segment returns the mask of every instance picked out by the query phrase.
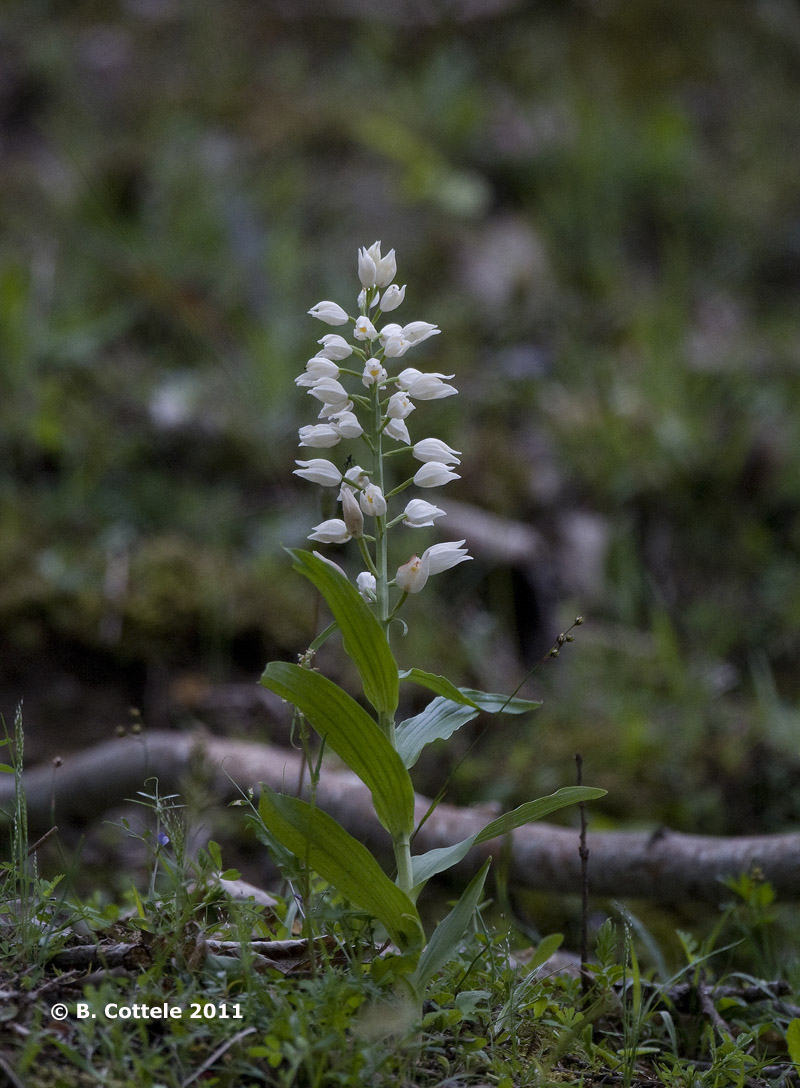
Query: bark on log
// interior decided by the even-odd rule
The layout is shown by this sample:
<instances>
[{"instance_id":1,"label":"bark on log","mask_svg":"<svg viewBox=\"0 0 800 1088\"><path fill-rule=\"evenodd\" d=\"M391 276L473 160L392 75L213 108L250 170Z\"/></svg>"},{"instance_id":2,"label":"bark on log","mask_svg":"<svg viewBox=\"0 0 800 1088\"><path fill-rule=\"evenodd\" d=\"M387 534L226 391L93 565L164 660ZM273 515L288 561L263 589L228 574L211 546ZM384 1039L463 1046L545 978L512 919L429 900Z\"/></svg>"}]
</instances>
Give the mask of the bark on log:
<instances>
[{"instance_id":1,"label":"bark on log","mask_svg":"<svg viewBox=\"0 0 800 1088\"><path fill-rule=\"evenodd\" d=\"M192 774L201 773L211 795L225 802L263 781L284 792L295 793L300 775L300 753L249 742L155 731L104 743L65 758L59 767L36 767L24 775L31 839L54 824L83 824L134 795L147 778L157 777L161 794L177 792ZM590 891L593 895L651 899L667 903L694 900L718 902L730 895L721 880L757 868L781 898L800 898L800 833L726 838L690 835L664 830L656 832L597 832L588 834ZM578 831L537 823L514 831L510 879L517 885L537 890L577 894L581 881ZM374 818L368 791L351 771L325 768L318 793L318 803L379 855L390 855L387 835ZM441 804L415 838L415 854L457 842L483 827L492 817L484 811ZM493 842L474 849L456 870L466 875L474 872L488 853L498 854L501 843ZM0 777L0 811L13 812L13 779L8 775ZM428 810L428 799L417 797L417 820Z\"/></svg>"}]
</instances>

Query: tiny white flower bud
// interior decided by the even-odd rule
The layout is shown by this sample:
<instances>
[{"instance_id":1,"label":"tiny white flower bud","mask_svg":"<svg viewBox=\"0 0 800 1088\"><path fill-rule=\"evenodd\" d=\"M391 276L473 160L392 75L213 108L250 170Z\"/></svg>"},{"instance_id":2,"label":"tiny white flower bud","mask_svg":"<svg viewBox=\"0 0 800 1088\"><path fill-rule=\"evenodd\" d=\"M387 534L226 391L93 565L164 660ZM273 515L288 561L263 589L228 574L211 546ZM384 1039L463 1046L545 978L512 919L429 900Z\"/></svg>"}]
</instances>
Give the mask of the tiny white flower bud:
<instances>
[{"instance_id":1,"label":"tiny white flower bud","mask_svg":"<svg viewBox=\"0 0 800 1088\"><path fill-rule=\"evenodd\" d=\"M418 469L413 478L414 483L420 487L433 487L442 486L454 480L460 479L459 475L453 472L443 463L432 461L424 464Z\"/></svg>"},{"instance_id":2,"label":"tiny white flower bud","mask_svg":"<svg viewBox=\"0 0 800 1088\"><path fill-rule=\"evenodd\" d=\"M381 310L388 313L400 306L404 300L406 288L406 284L400 287L394 284L390 284L384 292L380 300Z\"/></svg>"},{"instance_id":3,"label":"tiny white flower bud","mask_svg":"<svg viewBox=\"0 0 800 1088\"><path fill-rule=\"evenodd\" d=\"M341 501L344 522L348 530L352 537L357 539L363 535L364 521L364 515L351 488L343 488Z\"/></svg>"},{"instance_id":4,"label":"tiny white flower bud","mask_svg":"<svg viewBox=\"0 0 800 1088\"><path fill-rule=\"evenodd\" d=\"M366 571L360 573L356 579L356 583L358 591L365 600L372 602L376 601L377 597L376 578L372 573Z\"/></svg>"},{"instance_id":5,"label":"tiny white flower bud","mask_svg":"<svg viewBox=\"0 0 800 1088\"><path fill-rule=\"evenodd\" d=\"M391 419L405 419L411 412L415 410L415 406L405 392L400 391L392 395L389 400L386 414Z\"/></svg>"},{"instance_id":6,"label":"tiny white flower bud","mask_svg":"<svg viewBox=\"0 0 800 1088\"><path fill-rule=\"evenodd\" d=\"M367 302L367 289L363 287L358 296L357 301L359 309L363 309ZM369 305L370 310L376 306L378 302L378 297L377 293L374 293Z\"/></svg>"},{"instance_id":7,"label":"tiny white flower bud","mask_svg":"<svg viewBox=\"0 0 800 1088\"><path fill-rule=\"evenodd\" d=\"M313 531L308 537L309 540L316 540L325 543L333 543L342 544L348 541L352 537L344 521L340 519L329 519L313 527Z\"/></svg>"},{"instance_id":8,"label":"tiny white flower bud","mask_svg":"<svg viewBox=\"0 0 800 1088\"><path fill-rule=\"evenodd\" d=\"M405 522L409 527L419 528L433 526L435 519L445 515L445 511L438 507L424 500L418 499L412 499L407 505L404 512Z\"/></svg>"},{"instance_id":9,"label":"tiny white flower bud","mask_svg":"<svg viewBox=\"0 0 800 1088\"><path fill-rule=\"evenodd\" d=\"M311 315L327 324L335 326L348 323L349 317L342 307L332 301L324 300L313 307L307 312Z\"/></svg>"},{"instance_id":10,"label":"tiny white flower bud","mask_svg":"<svg viewBox=\"0 0 800 1088\"><path fill-rule=\"evenodd\" d=\"M341 483L342 477L340 470L330 461L318 458L307 461L299 460L295 462L300 467L292 473L304 479L322 486L337 486Z\"/></svg>"},{"instance_id":11,"label":"tiny white flower bud","mask_svg":"<svg viewBox=\"0 0 800 1088\"><path fill-rule=\"evenodd\" d=\"M383 494L378 486L374 484L368 484L363 490L359 492L358 500L362 511L367 515L376 517L385 515L387 508L387 502Z\"/></svg>"},{"instance_id":12,"label":"tiny white flower bud","mask_svg":"<svg viewBox=\"0 0 800 1088\"><path fill-rule=\"evenodd\" d=\"M379 287L385 287L391 283L396 273L397 269L395 253L393 248L386 256L378 259L377 264L375 284Z\"/></svg>"},{"instance_id":13,"label":"tiny white flower bud","mask_svg":"<svg viewBox=\"0 0 800 1088\"><path fill-rule=\"evenodd\" d=\"M415 443L411 452L415 458L423 462L437 461L447 465L460 464L460 451L456 451L440 440L435 438L428 438Z\"/></svg>"},{"instance_id":14,"label":"tiny white flower bud","mask_svg":"<svg viewBox=\"0 0 800 1088\"><path fill-rule=\"evenodd\" d=\"M365 247L358 250L358 275L361 283L364 288L374 287L376 285L377 271L376 261Z\"/></svg>"},{"instance_id":15,"label":"tiny white flower bud","mask_svg":"<svg viewBox=\"0 0 800 1088\"><path fill-rule=\"evenodd\" d=\"M429 564L427 556L424 552L422 558L414 554L410 560L396 571L396 584L403 591L409 593L417 593L423 589L429 576Z\"/></svg>"}]
</instances>

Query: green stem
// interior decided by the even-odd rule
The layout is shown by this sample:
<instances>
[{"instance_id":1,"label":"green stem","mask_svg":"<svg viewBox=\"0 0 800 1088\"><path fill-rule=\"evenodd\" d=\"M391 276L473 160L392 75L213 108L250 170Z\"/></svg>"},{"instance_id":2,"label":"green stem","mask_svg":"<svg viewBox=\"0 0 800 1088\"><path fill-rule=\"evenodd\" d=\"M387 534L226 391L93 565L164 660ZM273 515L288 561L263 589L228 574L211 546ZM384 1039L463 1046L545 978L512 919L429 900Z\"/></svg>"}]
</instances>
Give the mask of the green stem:
<instances>
[{"instance_id":1,"label":"green stem","mask_svg":"<svg viewBox=\"0 0 800 1088\"><path fill-rule=\"evenodd\" d=\"M413 879L410 843L410 835L405 835L393 841L393 846L397 871L396 884L410 896L413 888Z\"/></svg>"},{"instance_id":2,"label":"green stem","mask_svg":"<svg viewBox=\"0 0 800 1088\"><path fill-rule=\"evenodd\" d=\"M379 619L385 631L388 625L389 615L388 570L388 549L386 516L376 517L376 594ZM381 411L377 384L371 388L372 398L374 456L373 463L373 479L384 495L384 470L381 425Z\"/></svg>"}]
</instances>

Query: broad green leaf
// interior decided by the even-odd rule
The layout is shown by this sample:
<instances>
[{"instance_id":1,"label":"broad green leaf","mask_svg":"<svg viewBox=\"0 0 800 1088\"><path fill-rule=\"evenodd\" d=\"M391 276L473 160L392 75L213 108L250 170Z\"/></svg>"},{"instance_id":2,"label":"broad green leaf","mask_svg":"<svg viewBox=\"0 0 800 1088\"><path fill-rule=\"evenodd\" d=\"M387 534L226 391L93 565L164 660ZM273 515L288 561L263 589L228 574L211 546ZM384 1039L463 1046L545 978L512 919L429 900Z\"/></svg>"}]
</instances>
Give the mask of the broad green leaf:
<instances>
[{"instance_id":1,"label":"broad green leaf","mask_svg":"<svg viewBox=\"0 0 800 1088\"><path fill-rule=\"evenodd\" d=\"M321 674L291 663L273 662L267 666L260 683L290 702L301 711L330 748L352 769L371 791L376 814L381 823L394 837L410 833L413 828L415 796L411 779L398 754L373 718L340 687Z\"/></svg>"},{"instance_id":2,"label":"broad green leaf","mask_svg":"<svg viewBox=\"0 0 800 1088\"><path fill-rule=\"evenodd\" d=\"M571 804L604 796L607 791L590 787L563 787L553 794L522 805L492 822L475 834L450 846L434 849L412 858L414 894L418 895L422 886L435 875L453 866L464 858L472 846L505 834L527 823L534 821Z\"/></svg>"},{"instance_id":3,"label":"broad green leaf","mask_svg":"<svg viewBox=\"0 0 800 1088\"><path fill-rule=\"evenodd\" d=\"M295 568L312 582L324 597L342 633L344 649L357 665L366 698L379 713L393 714L398 706L399 687L397 666L383 628L366 602L336 565L316 554L303 550L289 549Z\"/></svg>"},{"instance_id":4,"label":"broad green leaf","mask_svg":"<svg viewBox=\"0 0 800 1088\"><path fill-rule=\"evenodd\" d=\"M330 815L300 799L277 793L262 783L259 812L264 824L277 839L298 858L307 860L309 866L346 898L378 920L398 947L404 950L419 945L423 937L421 922L415 906L404 892L390 880L367 849L349 834Z\"/></svg>"},{"instance_id":5,"label":"broad green leaf","mask_svg":"<svg viewBox=\"0 0 800 1088\"><path fill-rule=\"evenodd\" d=\"M410 769L416 762L423 748L434 740L448 738L463 725L477 716L478 710L470 706L456 703L447 698L437 697L419 714L404 721L397 726L396 735L397 750L405 766Z\"/></svg>"},{"instance_id":6,"label":"broad green leaf","mask_svg":"<svg viewBox=\"0 0 800 1088\"><path fill-rule=\"evenodd\" d=\"M541 706L541 702L498 694L482 692L477 690L461 687L460 692L464 697L485 712L494 714L498 713L519 714L535 710Z\"/></svg>"},{"instance_id":7,"label":"broad green leaf","mask_svg":"<svg viewBox=\"0 0 800 1088\"><path fill-rule=\"evenodd\" d=\"M562 787L552 794L524 804L493 821L481 830L475 838L476 843L486 842L525 824L539 819L571 804L597 799L605 795L607 791L603 789L580 786Z\"/></svg>"},{"instance_id":8,"label":"broad green leaf","mask_svg":"<svg viewBox=\"0 0 800 1088\"><path fill-rule=\"evenodd\" d=\"M464 690L458 688L445 677L418 669L400 670L399 680L407 680L425 688L456 703L477 707L478 703L473 701L469 695L464 694Z\"/></svg>"},{"instance_id":9,"label":"broad green leaf","mask_svg":"<svg viewBox=\"0 0 800 1088\"><path fill-rule=\"evenodd\" d=\"M480 870L472 879L453 909L437 926L430 940L423 950L416 969L411 977L411 981L420 997L434 975L451 960L480 901L491 858L487 858Z\"/></svg>"}]
</instances>

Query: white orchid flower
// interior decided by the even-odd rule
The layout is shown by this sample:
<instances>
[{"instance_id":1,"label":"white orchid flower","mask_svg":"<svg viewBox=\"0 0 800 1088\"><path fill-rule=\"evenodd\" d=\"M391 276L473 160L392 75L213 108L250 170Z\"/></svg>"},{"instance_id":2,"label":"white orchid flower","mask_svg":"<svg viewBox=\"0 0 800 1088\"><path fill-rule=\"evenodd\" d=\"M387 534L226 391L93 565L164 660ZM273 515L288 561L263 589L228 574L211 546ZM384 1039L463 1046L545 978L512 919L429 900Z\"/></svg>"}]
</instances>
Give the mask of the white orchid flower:
<instances>
[{"instance_id":1,"label":"white orchid flower","mask_svg":"<svg viewBox=\"0 0 800 1088\"><path fill-rule=\"evenodd\" d=\"M405 340L414 345L422 342L432 336L439 334L441 330L434 324L422 321L416 321L405 325L402 329L402 335Z\"/></svg>"},{"instance_id":2,"label":"white orchid flower","mask_svg":"<svg viewBox=\"0 0 800 1088\"><path fill-rule=\"evenodd\" d=\"M415 406L405 392L399 391L391 396L387 405L386 414L390 419L405 419L409 414L415 410Z\"/></svg>"},{"instance_id":3,"label":"white orchid flower","mask_svg":"<svg viewBox=\"0 0 800 1088\"><path fill-rule=\"evenodd\" d=\"M437 518L444 516L446 512L433 504L421 499L414 499L409 501L405 508L404 514L405 524L413 528L419 528L432 526Z\"/></svg>"},{"instance_id":4,"label":"white orchid flower","mask_svg":"<svg viewBox=\"0 0 800 1088\"><path fill-rule=\"evenodd\" d=\"M383 433L395 440L409 446L410 442L410 437L407 426L403 419L390 419L386 425Z\"/></svg>"},{"instance_id":5,"label":"white orchid flower","mask_svg":"<svg viewBox=\"0 0 800 1088\"><path fill-rule=\"evenodd\" d=\"M328 423L341 438L348 439L354 439L360 437L363 433L363 428L354 412L350 410L346 410L329 415L328 418Z\"/></svg>"},{"instance_id":6,"label":"white orchid flower","mask_svg":"<svg viewBox=\"0 0 800 1088\"><path fill-rule=\"evenodd\" d=\"M306 364L305 372L295 379L295 384L301 387L311 387L318 381L326 377L334 379L338 378L340 374L340 367L329 358L318 355L308 360Z\"/></svg>"},{"instance_id":7,"label":"white orchid flower","mask_svg":"<svg viewBox=\"0 0 800 1088\"><path fill-rule=\"evenodd\" d=\"M299 428L299 445L308 447L321 448L329 448L339 444L342 436L331 426L327 424L312 425Z\"/></svg>"},{"instance_id":8,"label":"white orchid flower","mask_svg":"<svg viewBox=\"0 0 800 1088\"><path fill-rule=\"evenodd\" d=\"M342 474L335 464L325 459L318 458L306 461L298 459L295 463L300 467L292 472L299 477L322 486L337 486L341 484Z\"/></svg>"},{"instance_id":9,"label":"white orchid flower","mask_svg":"<svg viewBox=\"0 0 800 1088\"><path fill-rule=\"evenodd\" d=\"M413 476L413 482L420 487L435 487L442 486L450 482L461 478L458 474L454 473L446 464L434 461L424 463Z\"/></svg>"},{"instance_id":10,"label":"white orchid flower","mask_svg":"<svg viewBox=\"0 0 800 1088\"><path fill-rule=\"evenodd\" d=\"M332 404L343 403L348 400L348 395L347 391L341 383L334 378L324 377L315 382L313 386L308 389L308 393L325 404Z\"/></svg>"},{"instance_id":11,"label":"white orchid flower","mask_svg":"<svg viewBox=\"0 0 800 1088\"><path fill-rule=\"evenodd\" d=\"M355 338L362 341L378 339L378 332L369 318L364 315L356 319L354 331Z\"/></svg>"},{"instance_id":12,"label":"white orchid flower","mask_svg":"<svg viewBox=\"0 0 800 1088\"><path fill-rule=\"evenodd\" d=\"M380 299L380 306L382 311L387 313L392 311L401 305L405 298L406 285L399 287L395 284L390 284L386 289Z\"/></svg>"},{"instance_id":13,"label":"white orchid flower","mask_svg":"<svg viewBox=\"0 0 800 1088\"><path fill-rule=\"evenodd\" d=\"M432 575L440 573L472 558L464 547L465 539L455 542L445 542L433 545L423 553L423 558L427 558L429 573Z\"/></svg>"},{"instance_id":14,"label":"white orchid flower","mask_svg":"<svg viewBox=\"0 0 800 1088\"><path fill-rule=\"evenodd\" d=\"M411 594L419 592L424 588L429 576L429 561L426 553L421 557L414 554L409 561L398 568L395 578L397 586L404 592Z\"/></svg>"},{"instance_id":15,"label":"white orchid flower","mask_svg":"<svg viewBox=\"0 0 800 1088\"><path fill-rule=\"evenodd\" d=\"M318 319L327 324L334 326L346 324L349 320L349 316L343 308L334 302L327 300L323 300L314 306L308 311L309 315Z\"/></svg>"},{"instance_id":16,"label":"white orchid flower","mask_svg":"<svg viewBox=\"0 0 800 1088\"><path fill-rule=\"evenodd\" d=\"M361 510L366 514L370 516L377 517L385 515L387 510L387 502L380 488L375 484L368 484L359 494L358 499Z\"/></svg>"},{"instance_id":17,"label":"white orchid flower","mask_svg":"<svg viewBox=\"0 0 800 1088\"><path fill-rule=\"evenodd\" d=\"M362 383L366 388L377 383L383 383L387 378L387 372L380 362L377 358L371 358L366 361L362 375Z\"/></svg>"},{"instance_id":18,"label":"white orchid flower","mask_svg":"<svg viewBox=\"0 0 800 1088\"><path fill-rule=\"evenodd\" d=\"M353 348L340 334L327 334L317 341L324 346L318 354L333 360L342 360L352 354Z\"/></svg>"},{"instance_id":19,"label":"white orchid flower","mask_svg":"<svg viewBox=\"0 0 800 1088\"><path fill-rule=\"evenodd\" d=\"M456 451L440 440L435 438L428 438L414 444L411 451L413 456L418 460L425 462L437 461L446 465L460 464L460 451Z\"/></svg>"},{"instance_id":20,"label":"white orchid flower","mask_svg":"<svg viewBox=\"0 0 800 1088\"><path fill-rule=\"evenodd\" d=\"M345 523L342 519L329 519L313 527L313 531L308 537L309 540L315 540L324 543L333 543L342 544L351 539L351 535Z\"/></svg>"}]
</instances>

